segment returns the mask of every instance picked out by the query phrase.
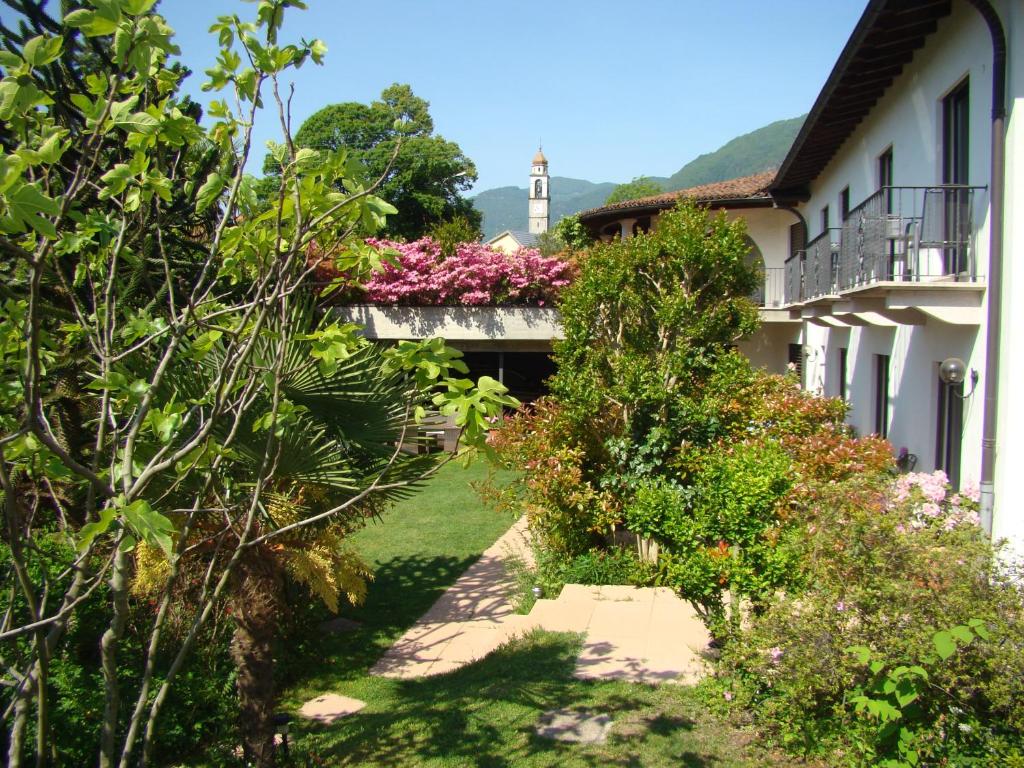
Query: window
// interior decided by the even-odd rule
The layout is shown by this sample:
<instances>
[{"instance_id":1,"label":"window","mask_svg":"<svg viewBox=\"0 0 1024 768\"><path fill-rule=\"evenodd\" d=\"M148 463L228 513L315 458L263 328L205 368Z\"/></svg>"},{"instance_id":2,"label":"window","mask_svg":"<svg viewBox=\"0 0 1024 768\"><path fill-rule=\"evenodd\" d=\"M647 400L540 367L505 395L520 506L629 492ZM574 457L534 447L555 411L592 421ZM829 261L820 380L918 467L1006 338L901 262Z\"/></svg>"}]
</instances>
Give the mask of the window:
<instances>
[{"instance_id":1,"label":"window","mask_svg":"<svg viewBox=\"0 0 1024 768\"><path fill-rule=\"evenodd\" d=\"M803 348L801 344L788 344L788 364L795 373L799 382L803 382L802 372L803 366Z\"/></svg>"},{"instance_id":2,"label":"window","mask_svg":"<svg viewBox=\"0 0 1024 768\"><path fill-rule=\"evenodd\" d=\"M805 225L802 220L790 226L789 231L790 258L796 255L801 251L805 249L806 245L806 230Z\"/></svg>"},{"instance_id":3,"label":"window","mask_svg":"<svg viewBox=\"0 0 1024 768\"><path fill-rule=\"evenodd\" d=\"M878 186L879 190L893 186L893 150L890 145L878 158ZM888 213L893 213L893 191L890 189L884 193L885 211Z\"/></svg>"},{"instance_id":4,"label":"window","mask_svg":"<svg viewBox=\"0 0 1024 768\"><path fill-rule=\"evenodd\" d=\"M830 213L829 206L827 205L821 209L821 229L822 233L827 232L830 227Z\"/></svg>"},{"instance_id":5,"label":"window","mask_svg":"<svg viewBox=\"0 0 1024 768\"><path fill-rule=\"evenodd\" d=\"M960 463L963 421L964 384L949 385L939 379L938 402L936 425L936 447L935 468L945 472L953 489L958 491L960 479Z\"/></svg>"},{"instance_id":6,"label":"window","mask_svg":"<svg viewBox=\"0 0 1024 768\"><path fill-rule=\"evenodd\" d=\"M948 95L943 100L942 108L943 112L943 184L969 184L969 82L965 80Z\"/></svg>"},{"instance_id":7,"label":"window","mask_svg":"<svg viewBox=\"0 0 1024 768\"><path fill-rule=\"evenodd\" d=\"M845 346L838 350L839 357L838 366L838 397L845 401L847 398L847 380L848 350Z\"/></svg>"},{"instance_id":8,"label":"window","mask_svg":"<svg viewBox=\"0 0 1024 768\"><path fill-rule=\"evenodd\" d=\"M874 395L875 417L874 432L883 438L888 437L889 419L889 377L890 355L875 355L875 391Z\"/></svg>"},{"instance_id":9,"label":"window","mask_svg":"<svg viewBox=\"0 0 1024 768\"><path fill-rule=\"evenodd\" d=\"M896 192L893 188L893 150L891 146L878 157L877 166L877 174L878 188L882 193L882 208L885 214L896 214L895 200ZM893 279L897 269L898 253L900 249L897 238L887 238L888 261L886 279ZM905 225L899 222L901 228Z\"/></svg>"},{"instance_id":10,"label":"window","mask_svg":"<svg viewBox=\"0 0 1024 768\"><path fill-rule=\"evenodd\" d=\"M848 185L840 193L839 202L840 200L840 208L842 221L845 221L849 217L850 209L850 190Z\"/></svg>"},{"instance_id":11,"label":"window","mask_svg":"<svg viewBox=\"0 0 1024 768\"><path fill-rule=\"evenodd\" d=\"M965 80L943 99L942 106L943 123L942 134L942 160L943 170L942 181L944 185L967 185L969 181L969 82ZM969 219L968 191L961 189L946 189L944 193L943 238L948 245L943 249L943 268L945 274L957 274L968 270L966 249L960 245L963 241Z\"/></svg>"}]
</instances>

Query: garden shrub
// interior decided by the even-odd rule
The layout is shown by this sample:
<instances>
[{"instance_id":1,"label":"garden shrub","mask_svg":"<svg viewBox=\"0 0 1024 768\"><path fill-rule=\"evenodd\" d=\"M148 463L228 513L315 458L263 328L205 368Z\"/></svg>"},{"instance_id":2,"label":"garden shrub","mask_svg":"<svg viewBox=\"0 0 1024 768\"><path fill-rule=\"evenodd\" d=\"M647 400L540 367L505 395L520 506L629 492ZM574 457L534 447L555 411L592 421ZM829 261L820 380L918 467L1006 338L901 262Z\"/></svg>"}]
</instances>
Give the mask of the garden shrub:
<instances>
[{"instance_id":1,"label":"garden shrub","mask_svg":"<svg viewBox=\"0 0 1024 768\"><path fill-rule=\"evenodd\" d=\"M684 406L722 357L730 356L733 344L756 327L758 310L747 298L758 276L745 263L747 248L742 220L732 222L689 204L662 216L656 232L605 245L596 245L580 258L580 271L559 302L566 339L556 344L557 373L550 382L553 395L537 404L535 409L510 419L493 443L505 464L527 470L522 488L538 547L571 559L598 545L623 522L623 510L642 481L659 478L669 482L676 473L669 462L705 420L702 413L691 419Z\"/></svg>"},{"instance_id":2,"label":"garden shrub","mask_svg":"<svg viewBox=\"0 0 1024 768\"><path fill-rule=\"evenodd\" d=\"M188 757L199 758L226 740L233 747L236 733L237 709L234 687L234 669L226 652L231 629L229 616L222 616L203 630L202 640L166 701L168 715L156 733L156 754L168 756L157 764L168 764ZM64 765L87 765L95 762L95 724L104 711L104 692L100 654L100 640L109 619L106 606L110 594L106 582L99 585L91 598L83 602L68 625L66 640L49 664L48 685L54 720L62 725L52 732L53 745ZM32 563L33 569L48 568L46 576L55 590L64 586L69 576L58 564L75 555L63 534L54 533L38 538L40 558ZM143 665L144 639L129 631L122 642L120 672L125 680L137 680ZM131 600L128 621L130 627L146 623L155 606L148 600ZM0 542L0 568L6 573L10 568L9 548ZM181 635L181 623L173 620L168 623L172 641ZM165 669L168 662L166 654L159 659L158 669ZM125 725L128 713L121 711L121 727Z\"/></svg>"},{"instance_id":3,"label":"garden shrub","mask_svg":"<svg viewBox=\"0 0 1024 768\"><path fill-rule=\"evenodd\" d=\"M600 442L592 434L572 423L558 404L550 398L541 398L507 417L489 434L489 446L498 461L508 468L523 471L521 480L509 484L499 491L490 489L498 497L499 505L512 509L524 505L535 544L539 550L552 552L564 558L578 555L599 544L616 514L605 509L608 500L588 470L588 456L600 448Z\"/></svg>"},{"instance_id":4,"label":"garden shrub","mask_svg":"<svg viewBox=\"0 0 1024 768\"><path fill-rule=\"evenodd\" d=\"M801 523L804 588L776 596L761 614L752 617L750 629L738 632L725 647L718 684L723 695L752 712L764 730L792 750L824 757L833 765L862 766L906 758L897 753L901 736L906 736L921 764L992 765L1021 756L1024 721L1024 619L1020 584L1001 566L997 554L977 524L977 497L972 491L953 493L940 473L902 476L893 482L876 473L821 487L815 503ZM878 696L877 675L913 677L912 666L927 675L927 684L920 685L913 715L900 716L888 730L864 709L861 697L872 691ZM978 638L941 658L935 638L979 626Z\"/></svg>"},{"instance_id":5,"label":"garden shrub","mask_svg":"<svg viewBox=\"0 0 1024 768\"><path fill-rule=\"evenodd\" d=\"M532 409L509 418L491 441L507 465L527 469L521 489L540 549L570 559L590 550L616 529L624 529L658 544L658 580L692 602L720 635L726 593L732 591L757 605L781 588L794 588L801 582L799 538L793 528L803 509L813 504L820 488L855 476L886 471L893 465L890 444L877 438L856 438L843 423L845 404L801 391L795 381L756 370L738 353L725 352L716 360L705 383L671 399L665 423L649 428L640 439L616 433L613 416L580 420L556 398L541 399Z\"/></svg>"},{"instance_id":6,"label":"garden shrub","mask_svg":"<svg viewBox=\"0 0 1024 768\"><path fill-rule=\"evenodd\" d=\"M778 445L770 441L750 441L732 445L720 443L703 454L701 470L692 475L693 484L685 487L662 480L645 482L625 508L625 524L630 530L655 540L664 548L659 561L658 583L673 587L680 595L694 604L718 632L724 609L724 594L727 588L757 601L765 599L774 589L787 583L794 559L786 545L782 518L779 513L790 485L791 461Z\"/></svg>"},{"instance_id":7,"label":"garden shrub","mask_svg":"<svg viewBox=\"0 0 1024 768\"><path fill-rule=\"evenodd\" d=\"M545 597L555 598L565 584L647 586L653 583L654 574L652 565L641 561L633 548L612 547L605 549L591 549L570 559L563 558L550 552L540 552L535 580Z\"/></svg>"}]
</instances>

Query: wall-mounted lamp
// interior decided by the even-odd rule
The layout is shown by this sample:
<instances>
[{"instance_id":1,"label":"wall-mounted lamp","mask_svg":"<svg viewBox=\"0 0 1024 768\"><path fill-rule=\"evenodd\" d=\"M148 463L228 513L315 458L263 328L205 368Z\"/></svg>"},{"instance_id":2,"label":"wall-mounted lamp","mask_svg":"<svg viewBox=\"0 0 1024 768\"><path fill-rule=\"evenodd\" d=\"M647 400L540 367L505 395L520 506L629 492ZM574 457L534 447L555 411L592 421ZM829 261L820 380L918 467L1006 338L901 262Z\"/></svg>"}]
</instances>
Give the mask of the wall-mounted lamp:
<instances>
[{"instance_id":1,"label":"wall-mounted lamp","mask_svg":"<svg viewBox=\"0 0 1024 768\"><path fill-rule=\"evenodd\" d=\"M939 376L943 383L951 387L953 387L964 384L967 377L968 371L965 362L959 358L951 357L944 360L941 364L939 370ZM974 394L979 378L979 374L977 370L972 368L969 373L971 384L971 391L961 396L964 400Z\"/></svg>"}]
</instances>

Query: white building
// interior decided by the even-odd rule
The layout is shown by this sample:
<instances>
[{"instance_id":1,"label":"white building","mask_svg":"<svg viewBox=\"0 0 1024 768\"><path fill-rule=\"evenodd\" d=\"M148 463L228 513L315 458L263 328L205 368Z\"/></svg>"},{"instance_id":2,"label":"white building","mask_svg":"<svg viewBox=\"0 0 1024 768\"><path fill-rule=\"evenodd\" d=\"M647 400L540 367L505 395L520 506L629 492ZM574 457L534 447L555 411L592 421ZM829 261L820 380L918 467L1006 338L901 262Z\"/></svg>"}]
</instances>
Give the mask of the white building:
<instances>
[{"instance_id":1,"label":"white building","mask_svg":"<svg viewBox=\"0 0 1024 768\"><path fill-rule=\"evenodd\" d=\"M534 234L520 230L504 230L493 237L485 241L484 244L502 252L508 254L512 254L523 248L533 248L537 247L538 238Z\"/></svg>"},{"instance_id":2,"label":"white building","mask_svg":"<svg viewBox=\"0 0 1024 768\"><path fill-rule=\"evenodd\" d=\"M1008 537L1019 554L1024 552L1024 424L1024 402L1014 392L1024 373L1024 4L1019 0L870 0L769 191L778 206L788 206L805 220L809 239L804 250L786 261L784 302L801 321L804 387L850 401L850 422L861 434L882 433L899 450L916 456L916 470L944 469L957 485L982 482L984 523L996 538ZM964 382L948 384L939 377L940 363L952 357L964 361Z\"/></svg>"}]
</instances>

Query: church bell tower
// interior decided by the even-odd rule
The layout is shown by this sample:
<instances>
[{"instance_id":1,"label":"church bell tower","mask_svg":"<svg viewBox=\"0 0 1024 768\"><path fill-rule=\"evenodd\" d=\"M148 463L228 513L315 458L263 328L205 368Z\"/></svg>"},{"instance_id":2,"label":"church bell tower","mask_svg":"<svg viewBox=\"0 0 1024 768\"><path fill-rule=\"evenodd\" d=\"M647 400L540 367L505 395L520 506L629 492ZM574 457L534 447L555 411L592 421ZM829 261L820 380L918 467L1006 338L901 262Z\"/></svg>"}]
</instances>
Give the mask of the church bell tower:
<instances>
[{"instance_id":1,"label":"church bell tower","mask_svg":"<svg viewBox=\"0 0 1024 768\"><path fill-rule=\"evenodd\" d=\"M547 231L549 224L549 205L550 201L549 192L548 162L540 147L533 158L530 176L529 195L529 234L539 234Z\"/></svg>"}]
</instances>

